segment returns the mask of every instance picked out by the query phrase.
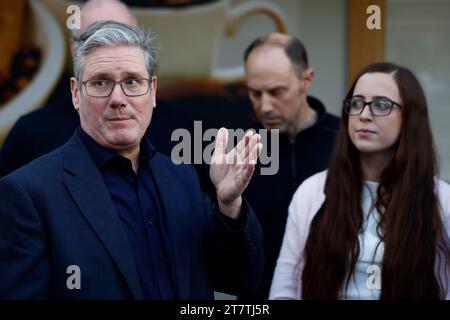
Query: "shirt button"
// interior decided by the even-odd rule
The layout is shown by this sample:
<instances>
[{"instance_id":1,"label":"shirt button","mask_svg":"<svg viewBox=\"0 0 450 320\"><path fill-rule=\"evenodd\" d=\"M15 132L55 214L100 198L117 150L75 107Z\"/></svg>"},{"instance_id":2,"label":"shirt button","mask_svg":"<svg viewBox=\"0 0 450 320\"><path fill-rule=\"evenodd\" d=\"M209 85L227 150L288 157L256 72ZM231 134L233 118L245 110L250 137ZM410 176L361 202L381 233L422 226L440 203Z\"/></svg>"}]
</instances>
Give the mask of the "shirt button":
<instances>
[{"instance_id":1,"label":"shirt button","mask_svg":"<svg viewBox=\"0 0 450 320\"><path fill-rule=\"evenodd\" d=\"M162 269L163 266L161 262L158 262L157 265L158 268L161 269Z\"/></svg>"},{"instance_id":2,"label":"shirt button","mask_svg":"<svg viewBox=\"0 0 450 320\"><path fill-rule=\"evenodd\" d=\"M150 226L154 225L153 224L152 220L150 218L148 221L147 219L147 224Z\"/></svg>"}]
</instances>

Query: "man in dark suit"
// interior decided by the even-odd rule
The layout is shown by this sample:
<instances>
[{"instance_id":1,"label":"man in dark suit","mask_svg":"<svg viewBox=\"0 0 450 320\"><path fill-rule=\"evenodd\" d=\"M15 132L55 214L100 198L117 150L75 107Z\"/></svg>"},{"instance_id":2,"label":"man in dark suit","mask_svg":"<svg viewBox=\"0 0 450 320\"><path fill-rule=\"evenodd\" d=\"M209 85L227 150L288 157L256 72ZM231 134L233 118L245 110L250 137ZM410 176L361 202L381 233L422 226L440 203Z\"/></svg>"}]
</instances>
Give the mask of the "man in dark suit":
<instances>
[{"instance_id":1,"label":"man in dark suit","mask_svg":"<svg viewBox=\"0 0 450 320\"><path fill-rule=\"evenodd\" d=\"M64 74L60 83L55 90L47 105L26 115L21 116L12 128L1 147L0 156L0 177L4 176L18 168L64 144L71 138L75 130L80 124L79 116L72 106L72 98L70 90L70 75ZM174 130L182 128L192 131L193 123L192 115L183 107L176 104L171 104L161 101L157 101L157 107L154 111L152 118L152 126L145 134L159 152L169 156L175 143L171 141L171 135ZM71 30L72 34L70 42L72 57L76 48L76 40L82 31L86 30L89 25L96 21L105 20L113 20L134 26L138 25L136 20L125 4L117 0L90 0L83 4L80 12L81 20L81 30ZM201 175L206 175L202 166L195 166Z\"/></svg>"},{"instance_id":2,"label":"man in dark suit","mask_svg":"<svg viewBox=\"0 0 450 320\"><path fill-rule=\"evenodd\" d=\"M201 191L195 171L187 165L175 166L169 158L157 152L144 134L150 122L156 101L156 84L154 51L148 35L138 28L111 21L93 23L79 39L74 61L75 77L71 79L72 102L80 117L81 126L66 144L52 152L33 161L0 180L0 299L129 299L212 299L214 290L238 294L248 294L257 289L262 273L262 244L260 227L252 209L241 196L252 175L261 149L260 136L249 132L230 153L225 152L228 134L224 127L218 132L209 175L217 191L213 202Z\"/></svg>"}]
</instances>

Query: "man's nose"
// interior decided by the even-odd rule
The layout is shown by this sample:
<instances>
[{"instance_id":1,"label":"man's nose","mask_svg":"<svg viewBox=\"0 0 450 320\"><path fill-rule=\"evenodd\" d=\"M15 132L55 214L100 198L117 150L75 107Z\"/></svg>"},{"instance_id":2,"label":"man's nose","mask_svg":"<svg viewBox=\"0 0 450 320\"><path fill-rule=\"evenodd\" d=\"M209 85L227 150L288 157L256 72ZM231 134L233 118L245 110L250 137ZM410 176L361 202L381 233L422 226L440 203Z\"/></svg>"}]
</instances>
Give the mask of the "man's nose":
<instances>
[{"instance_id":1,"label":"man's nose","mask_svg":"<svg viewBox=\"0 0 450 320\"><path fill-rule=\"evenodd\" d=\"M270 113L274 109L269 95L267 93L263 93L261 97L261 112L264 113Z\"/></svg>"},{"instance_id":2,"label":"man's nose","mask_svg":"<svg viewBox=\"0 0 450 320\"><path fill-rule=\"evenodd\" d=\"M110 96L110 103L111 107L124 107L126 104L126 96L123 91L119 83L116 83Z\"/></svg>"}]
</instances>

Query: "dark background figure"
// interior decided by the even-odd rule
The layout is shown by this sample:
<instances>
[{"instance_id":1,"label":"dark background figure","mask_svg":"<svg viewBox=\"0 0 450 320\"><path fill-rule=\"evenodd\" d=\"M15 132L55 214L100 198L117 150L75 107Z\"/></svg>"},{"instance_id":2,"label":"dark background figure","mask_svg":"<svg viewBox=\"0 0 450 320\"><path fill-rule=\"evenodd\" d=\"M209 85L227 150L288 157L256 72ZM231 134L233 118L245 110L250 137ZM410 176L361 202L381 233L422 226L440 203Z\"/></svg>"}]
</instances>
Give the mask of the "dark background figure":
<instances>
[{"instance_id":1,"label":"dark background figure","mask_svg":"<svg viewBox=\"0 0 450 320\"><path fill-rule=\"evenodd\" d=\"M180 90L164 90L160 96L167 97L170 101L185 106L192 114L194 120L202 120L202 130L224 126L235 129L280 129L279 142L279 169L275 175L262 175L260 170L266 166L257 163L256 171L245 192L247 198L253 207L263 228L265 253L265 270L262 288L253 296L241 296L242 299L267 299L277 258L279 254L285 228L288 206L295 190L306 178L326 168L334 143L335 134L338 128L339 118L328 113L319 99L307 95L315 72L308 67L307 56L304 46L299 40L287 35L275 33L263 38L256 39L247 49L245 55L246 81L236 82L225 85L206 81L191 83ZM202 183L210 193L215 189L204 175ZM263 147L270 153L272 143L269 134L267 144Z\"/></svg>"},{"instance_id":2,"label":"dark background figure","mask_svg":"<svg viewBox=\"0 0 450 320\"><path fill-rule=\"evenodd\" d=\"M263 128L270 129L279 129L279 171L273 175L262 175L259 170L261 165L257 166L257 170L245 192L250 203L253 207L263 228L265 257L265 269L262 287L255 296L240 298L267 299L269 292L274 270L282 242L286 223L288 207L293 194L302 181L327 167L339 122L338 117L327 113L325 107L318 99L308 96L308 91L312 83L314 72L308 65L307 54L304 45L297 39L288 35L273 33L265 37L259 38L249 45L244 56L248 94L256 116L259 121L255 126L256 130ZM267 147L270 152L272 143L269 139Z\"/></svg>"},{"instance_id":3,"label":"dark background figure","mask_svg":"<svg viewBox=\"0 0 450 320\"><path fill-rule=\"evenodd\" d=\"M246 80L225 85L208 81L191 83L180 90L163 90L161 96L175 103L185 106L192 114L194 120L202 120L202 130L224 126L235 129L280 129L279 142L279 169L275 175L261 175L261 169L268 166L257 164L256 171L244 193L253 207L263 228L265 256L265 269L262 287L255 296L241 296L240 299L267 299L286 224L288 206L294 192L301 182L312 175L327 168L329 157L333 148L335 135L338 128L339 118L326 112L326 108L319 99L308 95L308 91L315 73L308 65L306 50L300 41L290 36L276 33L263 38L256 39L247 49L245 55ZM211 193L215 189L204 174L202 184ZM269 135L265 147L270 157L272 142Z\"/></svg>"}]
</instances>

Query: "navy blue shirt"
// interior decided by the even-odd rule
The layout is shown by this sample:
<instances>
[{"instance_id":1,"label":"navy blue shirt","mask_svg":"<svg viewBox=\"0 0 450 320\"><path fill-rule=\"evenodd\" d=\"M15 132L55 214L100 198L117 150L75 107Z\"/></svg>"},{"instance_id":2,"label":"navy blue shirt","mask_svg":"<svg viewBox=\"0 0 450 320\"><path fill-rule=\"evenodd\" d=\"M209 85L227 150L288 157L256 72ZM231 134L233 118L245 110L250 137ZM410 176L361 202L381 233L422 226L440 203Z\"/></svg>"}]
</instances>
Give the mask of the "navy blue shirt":
<instances>
[{"instance_id":1,"label":"navy blue shirt","mask_svg":"<svg viewBox=\"0 0 450 320\"><path fill-rule=\"evenodd\" d=\"M143 138L140 145L140 162L137 174L133 171L131 161L115 151L102 147L83 131L80 126L78 133L81 139L96 163L102 175L129 241L129 246L134 256L136 267L142 290L144 299L156 300L163 299L176 299L176 284L174 268L174 260L172 246L158 193L149 163L156 151L146 137Z\"/></svg>"}]
</instances>

